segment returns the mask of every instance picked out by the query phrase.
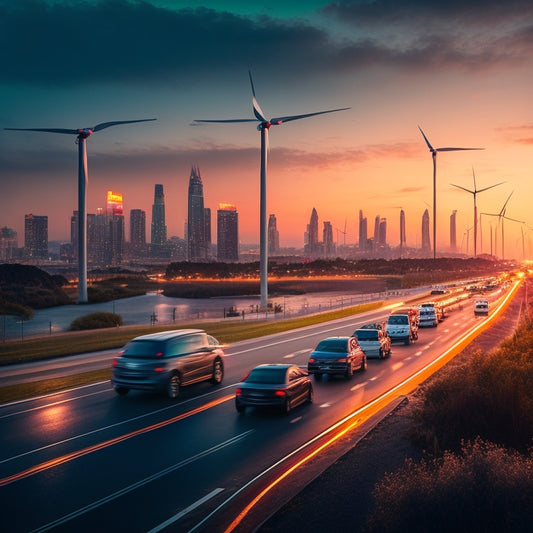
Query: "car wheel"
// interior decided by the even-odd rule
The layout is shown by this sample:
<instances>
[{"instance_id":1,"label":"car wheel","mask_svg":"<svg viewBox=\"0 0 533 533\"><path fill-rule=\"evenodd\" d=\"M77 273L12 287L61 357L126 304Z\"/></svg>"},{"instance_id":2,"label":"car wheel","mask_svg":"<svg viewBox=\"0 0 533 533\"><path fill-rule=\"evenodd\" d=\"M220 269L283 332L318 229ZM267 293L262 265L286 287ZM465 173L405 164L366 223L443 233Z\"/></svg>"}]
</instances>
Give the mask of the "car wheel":
<instances>
[{"instance_id":1,"label":"car wheel","mask_svg":"<svg viewBox=\"0 0 533 533\"><path fill-rule=\"evenodd\" d=\"M308 391L307 400L306 400L309 404L313 402L313 390L312 386L310 386Z\"/></svg>"},{"instance_id":2,"label":"car wheel","mask_svg":"<svg viewBox=\"0 0 533 533\"><path fill-rule=\"evenodd\" d=\"M238 403L236 403L236 409L239 414L243 414L244 413L246 408L245 406Z\"/></svg>"},{"instance_id":3,"label":"car wheel","mask_svg":"<svg viewBox=\"0 0 533 533\"><path fill-rule=\"evenodd\" d=\"M346 370L345 374L345 378L347 379L351 379L353 375L353 368L351 363L350 363Z\"/></svg>"},{"instance_id":4,"label":"car wheel","mask_svg":"<svg viewBox=\"0 0 533 533\"><path fill-rule=\"evenodd\" d=\"M286 398L286 399L282 407L282 409L283 413L287 414L291 411L291 407L289 398Z\"/></svg>"},{"instance_id":5,"label":"car wheel","mask_svg":"<svg viewBox=\"0 0 533 533\"><path fill-rule=\"evenodd\" d=\"M223 381L224 371L222 361L218 360L214 361L213 370L211 381L214 384L219 384Z\"/></svg>"},{"instance_id":6,"label":"car wheel","mask_svg":"<svg viewBox=\"0 0 533 533\"><path fill-rule=\"evenodd\" d=\"M179 374L175 373L171 377L168 383L167 390L167 394L169 398L174 399L178 397L180 392L181 381L180 378Z\"/></svg>"},{"instance_id":7,"label":"car wheel","mask_svg":"<svg viewBox=\"0 0 533 533\"><path fill-rule=\"evenodd\" d=\"M367 360L366 356L364 356L360 367L360 371L362 372L366 371L367 367Z\"/></svg>"},{"instance_id":8,"label":"car wheel","mask_svg":"<svg viewBox=\"0 0 533 533\"><path fill-rule=\"evenodd\" d=\"M405 345L410 345L411 343L411 337L409 336L404 342Z\"/></svg>"},{"instance_id":9,"label":"car wheel","mask_svg":"<svg viewBox=\"0 0 533 533\"><path fill-rule=\"evenodd\" d=\"M115 390L116 393L122 396L126 395L129 391L129 388L123 387L116 387Z\"/></svg>"},{"instance_id":10,"label":"car wheel","mask_svg":"<svg viewBox=\"0 0 533 533\"><path fill-rule=\"evenodd\" d=\"M387 352L386 356L389 357L391 356L391 349L390 347L387 351Z\"/></svg>"},{"instance_id":11,"label":"car wheel","mask_svg":"<svg viewBox=\"0 0 533 533\"><path fill-rule=\"evenodd\" d=\"M384 358L384 352L382 348L380 348L379 353L379 358L380 360Z\"/></svg>"}]
</instances>

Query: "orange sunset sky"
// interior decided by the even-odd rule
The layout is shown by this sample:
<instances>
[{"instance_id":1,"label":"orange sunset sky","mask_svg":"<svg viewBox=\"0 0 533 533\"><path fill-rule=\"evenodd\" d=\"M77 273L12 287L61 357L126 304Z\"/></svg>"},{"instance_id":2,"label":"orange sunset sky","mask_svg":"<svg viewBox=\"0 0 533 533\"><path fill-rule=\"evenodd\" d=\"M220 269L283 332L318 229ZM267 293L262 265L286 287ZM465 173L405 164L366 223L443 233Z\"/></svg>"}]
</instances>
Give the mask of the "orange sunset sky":
<instances>
[{"instance_id":1,"label":"orange sunset sky","mask_svg":"<svg viewBox=\"0 0 533 533\"><path fill-rule=\"evenodd\" d=\"M242 243L259 243L259 190L260 136L254 124L197 124L194 119L253 118L248 70L252 71L257 99L267 117L300 114L348 106L349 110L271 127L268 178L268 213L276 213L281 247L302 247L312 208L316 208L320 223L331 221L336 239L347 224L346 244L357 242L359 209L363 210L371 229L376 214L388 219L388 243L399 244L399 210L405 209L408 246L420 246L422 214L427 207L432 218L432 157L418 129L419 124L434 147L484 147L482 151L439 153L437 157L437 250L444 252L449 246L449 214L457 209L457 244L466 253L466 231L473 226L473 196L451 186L450 182L473 190L472 168L480 189L502 181L506 183L478 195L478 211L497 214L510 194L506 216L524 222L505 221L505 258L533 258L533 104L533 5L529 0L403 1L286 2L60 1L0 2L0 35L2 60L0 124L0 225L15 229L23 246L24 214L49 215L49 240L69 240L71 212L77 208L77 149L74 136L8 131L2 128L80 128L108 121L158 118L155 122L117 126L92 135L87 142L89 162L88 212L104 206L107 189L123 193L125 213L137 207L146 210L148 240L155 183L164 184L168 236L183 236L187 210L187 188L191 166L199 166L204 186L205 205L215 214L219 202L235 203L239 214L239 238ZM489 230L498 231L496 217L483 217L483 252L490 252ZM473 235L470 231L469 253L473 254Z\"/></svg>"}]
</instances>

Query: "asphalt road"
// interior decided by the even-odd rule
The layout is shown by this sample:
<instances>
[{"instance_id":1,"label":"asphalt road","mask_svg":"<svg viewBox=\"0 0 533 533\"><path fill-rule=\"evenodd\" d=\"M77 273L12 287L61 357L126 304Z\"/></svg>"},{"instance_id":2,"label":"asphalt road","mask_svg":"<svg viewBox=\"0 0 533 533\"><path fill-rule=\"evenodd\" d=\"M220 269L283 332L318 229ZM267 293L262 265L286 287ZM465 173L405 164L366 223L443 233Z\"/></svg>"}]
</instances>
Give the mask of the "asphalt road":
<instances>
[{"instance_id":1,"label":"asphalt road","mask_svg":"<svg viewBox=\"0 0 533 533\"><path fill-rule=\"evenodd\" d=\"M234 406L235 388L241 377L256 364L271 362L292 362L305 367L310 351L325 336L350 334L362 324L386 317L387 311L373 312L285 333L234 344L226 349L224 383L218 387L205 383L185 388L177 401L150 394L131 392L125 397L116 396L109 383L101 383L37 399L0 406L0 499L3 511L0 515L0 530L5 531L200 531L251 530L272 512L271 505L279 505L351 443L353 432L362 431L383 405L378 404L372 414L364 415L359 409L372 403L439 356L468 331L487 319L474 316L471 304L465 304L462 310L456 308L438 328L421 329L418 341L410 346L394 344L391 357L384 360L370 360L367 371L349 379L326 379L314 381L315 403L296 408L287 417L271 412L250 411L239 417ZM263 500L264 514L248 513L239 523L233 521L252 499L291 466L296 470ZM325 444L336 432L351 425L357 426L330 446ZM326 447L312 460L306 460L306 455L320 446ZM332 431L332 425L346 418L344 422Z\"/></svg>"}]
</instances>

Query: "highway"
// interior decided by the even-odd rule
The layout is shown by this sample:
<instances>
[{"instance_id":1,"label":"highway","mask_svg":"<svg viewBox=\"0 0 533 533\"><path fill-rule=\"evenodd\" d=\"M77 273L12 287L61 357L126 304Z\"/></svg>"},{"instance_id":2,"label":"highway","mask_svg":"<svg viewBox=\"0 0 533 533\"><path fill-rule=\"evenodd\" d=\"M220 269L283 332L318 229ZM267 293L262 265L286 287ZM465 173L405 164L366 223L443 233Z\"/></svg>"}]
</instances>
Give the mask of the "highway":
<instances>
[{"instance_id":1,"label":"highway","mask_svg":"<svg viewBox=\"0 0 533 533\"><path fill-rule=\"evenodd\" d=\"M359 428L362 432L367 420L385 406L412 389L452 355L459 342L474 329L481 330L493 315L504 294L492 294L490 317L474 317L472 300L457 306L437 328L420 329L418 341L408 346L393 343L391 357L383 360L369 360L367 372L355 374L351 380L341 378L314 380L314 404L298 406L288 415L250 410L239 416L234 407L235 386L252 367L260 363L289 362L305 367L310 352L323 337L350 334L360 325L388 317L387 309L257 339L236 343L226 348L224 382L218 386L204 383L184 388L178 400L134 391L123 397L116 395L107 381L44 397L0 406L0 472L1 530L23 532L65 531L117 531L140 532L173 531L250 531L268 516L285 495L298 490L298 485L315 475L333 455L352 443ZM423 370L435 361L432 369Z\"/></svg>"}]
</instances>

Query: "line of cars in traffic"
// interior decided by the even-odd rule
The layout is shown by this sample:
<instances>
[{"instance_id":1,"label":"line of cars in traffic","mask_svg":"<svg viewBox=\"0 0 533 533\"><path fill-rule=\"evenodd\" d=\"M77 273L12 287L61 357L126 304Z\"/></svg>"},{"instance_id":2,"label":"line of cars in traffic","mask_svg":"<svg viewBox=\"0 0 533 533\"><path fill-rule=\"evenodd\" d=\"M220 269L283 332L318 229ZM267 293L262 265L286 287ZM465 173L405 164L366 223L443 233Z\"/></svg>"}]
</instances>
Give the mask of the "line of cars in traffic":
<instances>
[{"instance_id":1,"label":"line of cars in traffic","mask_svg":"<svg viewBox=\"0 0 533 533\"><path fill-rule=\"evenodd\" d=\"M324 376L341 376L349 380L357 372L364 372L367 368L367 358L383 359L391 355L391 344L396 341L410 344L418 339L418 328L424 324L422 318L432 309L434 319L431 325L435 326L445 315L438 313L438 304L428 303L415 307L402 308L392 312L387 321L367 324L355 330L352 335L331 337L321 340L310 354L306 368L291 364L276 363L259 365L250 371L236 387L235 404L238 412L243 413L247 407L276 407L285 412L302 403L313 401L313 386L309 376L319 380ZM124 395L131 390L162 392L173 399L178 397L182 387L203 381L210 381L216 385L221 383L224 375L223 346L216 338L199 329L181 329L145 335L132 339L112 361L112 385L117 394Z\"/></svg>"}]
</instances>

